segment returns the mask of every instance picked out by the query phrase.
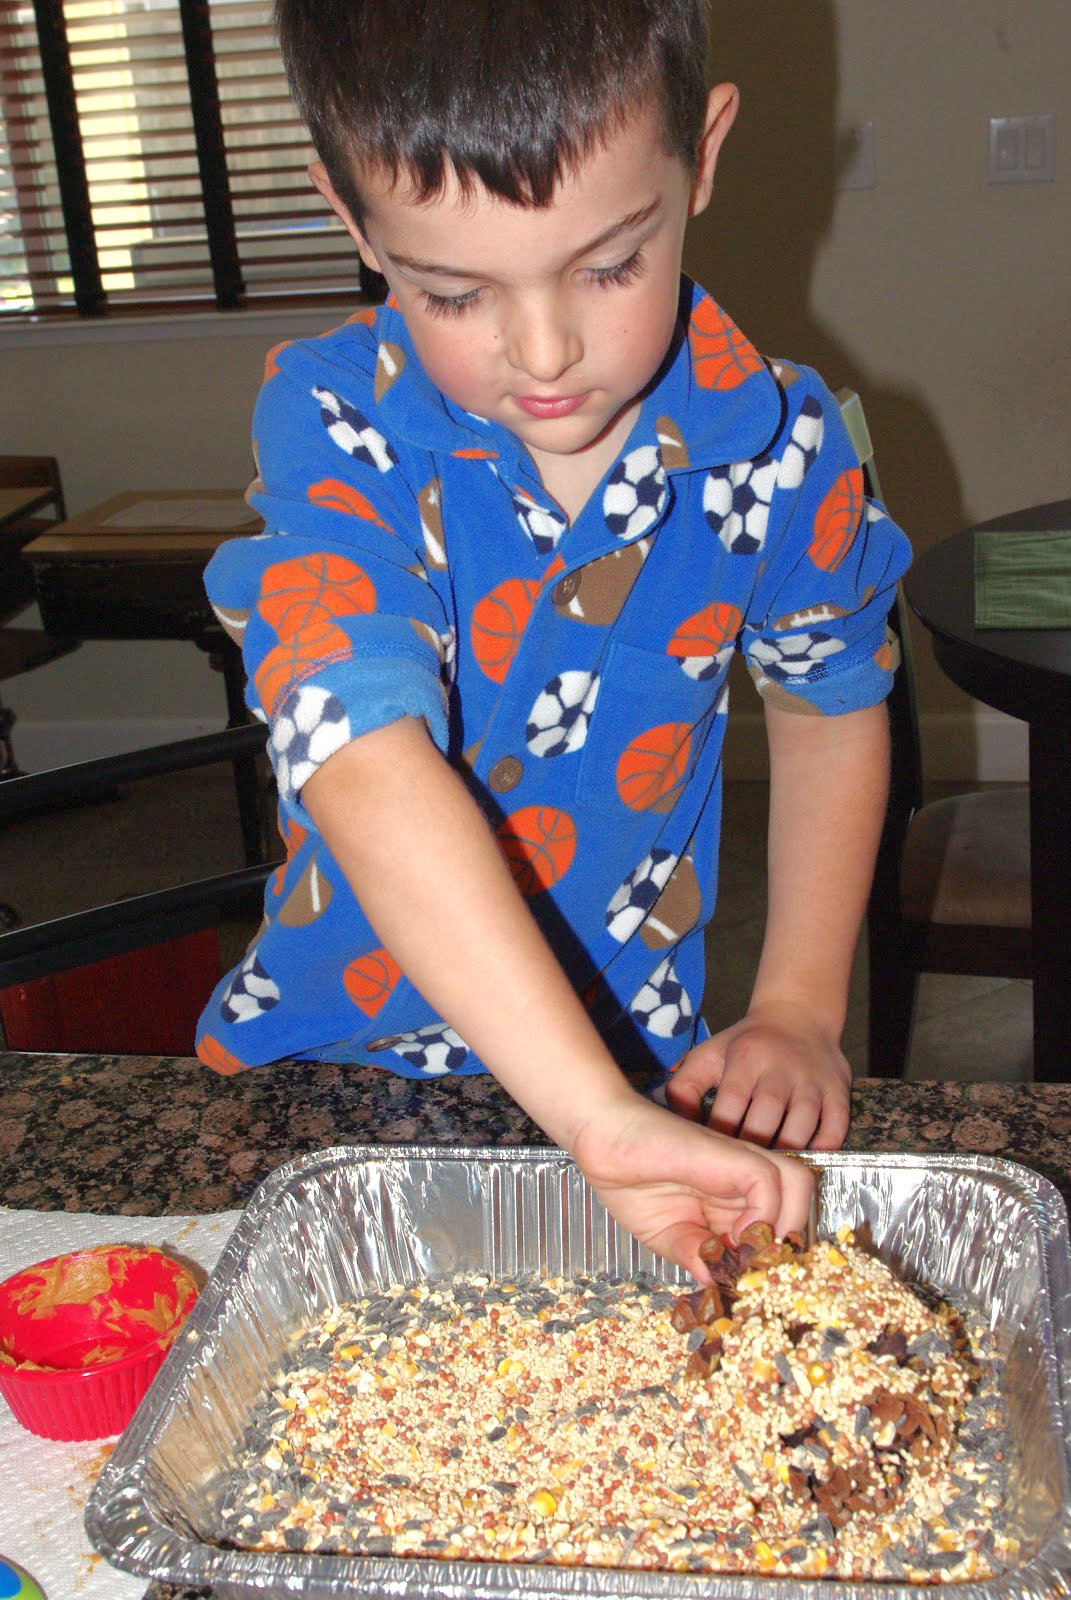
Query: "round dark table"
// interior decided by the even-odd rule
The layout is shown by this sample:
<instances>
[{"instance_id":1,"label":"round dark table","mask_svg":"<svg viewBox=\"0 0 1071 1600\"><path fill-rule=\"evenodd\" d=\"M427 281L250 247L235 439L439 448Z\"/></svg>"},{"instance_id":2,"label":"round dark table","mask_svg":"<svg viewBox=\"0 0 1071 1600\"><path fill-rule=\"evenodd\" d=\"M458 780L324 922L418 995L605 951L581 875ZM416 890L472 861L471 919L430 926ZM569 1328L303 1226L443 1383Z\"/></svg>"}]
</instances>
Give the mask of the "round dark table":
<instances>
[{"instance_id":1,"label":"round dark table","mask_svg":"<svg viewBox=\"0 0 1071 1600\"><path fill-rule=\"evenodd\" d=\"M919 555L903 582L907 599L932 637L935 658L950 679L972 696L1029 724L1034 1064L1037 1079L1068 1081L1071 1077L1071 628L976 629L974 622L974 534L972 526ZM1071 499L1027 508L976 526L1015 532L1071 528Z\"/></svg>"}]
</instances>

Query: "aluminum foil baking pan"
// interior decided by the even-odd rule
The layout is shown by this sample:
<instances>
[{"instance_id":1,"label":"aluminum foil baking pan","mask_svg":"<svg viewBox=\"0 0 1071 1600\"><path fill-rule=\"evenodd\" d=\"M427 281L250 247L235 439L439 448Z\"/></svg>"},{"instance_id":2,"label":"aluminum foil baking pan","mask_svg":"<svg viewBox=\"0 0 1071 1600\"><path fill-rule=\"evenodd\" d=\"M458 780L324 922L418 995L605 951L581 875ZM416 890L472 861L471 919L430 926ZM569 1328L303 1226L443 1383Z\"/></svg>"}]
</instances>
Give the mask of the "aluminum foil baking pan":
<instances>
[{"instance_id":1,"label":"aluminum foil baking pan","mask_svg":"<svg viewBox=\"0 0 1071 1600\"><path fill-rule=\"evenodd\" d=\"M378 1600L508 1600L524 1595L766 1600L918 1597L911 1584L677 1573L287 1552L260 1553L221 1549L210 1542L225 1475L234 1467L244 1429L262 1389L284 1365L290 1341L325 1308L391 1282L425 1280L460 1271L571 1273L655 1271L672 1284L684 1280L612 1222L568 1157L553 1149L346 1146L292 1161L267 1179L250 1202L155 1383L106 1464L87 1507L86 1526L92 1545L117 1567L144 1577L210 1588L222 1600L259 1596L374 1597ZM1071 1595L1071 1523L1068 1421L1071 1402L1071 1261L1066 1210L1054 1186L1026 1167L989 1157L843 1154L810 1158L820 1173L819 1232L868 1222L880 1255L908 1278L933 1286L962 1308L980 1309L999 1338L1006 1361L1010 1457L1008 1530L1021 1539L1022 1557L1016 1569L992 1579L955 1585L958 1592L988 1600Z\"/></svg>"}]
</instances>

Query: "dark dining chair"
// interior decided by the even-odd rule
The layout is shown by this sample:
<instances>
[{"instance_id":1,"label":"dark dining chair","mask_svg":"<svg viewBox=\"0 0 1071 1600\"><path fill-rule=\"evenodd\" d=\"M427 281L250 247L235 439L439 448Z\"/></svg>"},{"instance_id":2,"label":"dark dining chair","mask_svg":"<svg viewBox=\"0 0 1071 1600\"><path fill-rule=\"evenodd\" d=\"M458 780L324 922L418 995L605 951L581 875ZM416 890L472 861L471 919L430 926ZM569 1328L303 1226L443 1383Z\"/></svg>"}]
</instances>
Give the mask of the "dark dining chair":
<instances>
[{"instance_id":1,"label":"dark dining chair","mask_svg":"<svg viewBox=\"0 0 1071 1600\"><path fill-rule=\"evenodd\" d=\"M0 933L0 1016L7 1045L10 1049L165 1055L192 1055L196 1020L222 970L217 929L224 911L257 917L263 886L279 862L270 860ZM217 762L247 760L263 752L267 730L256 722L199 737L12 779L0 786L0 825L62 806L81 804L138 780L196 769Z\"/></svg>"},{"instance_id":2,"label":"dark dining chair","mask_svg":"<svg viewBox=\"0 0 1071 1600\"><path fill-rule=\"evenodd\" d=\"M920 973L1028 978L1032 975L1028 786L1004 786L925 800L907 607L899 588L888 625L900 658L888 702L892 755L890 793L867 911L869 967L869 1076L901 1077L909 1060ZM858 394L842 388L836 395L863 472L867 493L884 504L869 431Z\"/></svg>"}]
</instances>

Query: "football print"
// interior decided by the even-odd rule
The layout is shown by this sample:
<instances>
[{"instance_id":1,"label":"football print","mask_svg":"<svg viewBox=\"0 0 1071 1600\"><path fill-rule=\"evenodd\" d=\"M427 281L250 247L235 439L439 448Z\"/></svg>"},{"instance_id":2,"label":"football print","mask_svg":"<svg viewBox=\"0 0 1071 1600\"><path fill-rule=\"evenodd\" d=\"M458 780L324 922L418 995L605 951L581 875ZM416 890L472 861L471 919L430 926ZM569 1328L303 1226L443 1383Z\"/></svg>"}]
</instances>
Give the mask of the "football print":
<instances>
[{"instance_id":1,"label":"football print","mask_svg":"<svg viewBox=\"0 0 1071 1600\"><path fill-rule=\"evenodd\" d=\"M442 514L442 488L440 479L436 476L418 493L417 502L421 525L427 567L431 570L446 570L447 562Z\"/></svg>"},{"instance_id":2,"label":"football print","mask_svg":"<svg viewBox=\"0 0 1071 1600\"><path fill-rule=\"evenodd\" d=\"M652 540L641 538L594 560L568 574L551 591L553 604L559 615L588 625L605 626L617 619L651 548ZM553 575L548 571L547 580Z\"/></svg>"},{"instance_id":3,"label":"football print","mask_svg":"<svg viewBox=\"0 0 1071 1600\"><path fill-rule=\"evenodd\" d=\"M320 870L315 853L305 867L297 882L289 892L278 913L278 921L283 927L307 927L325 912L333 896L333 889L330 881Z\"/></svg>"},{"instance_id":4,"label":"football print","mask_svg":"<svg viewBox=\"0 0 1071 1600\"><path fill-rule=\"evenodd\" d=\"M561 673L549 681L532 706L526 728L526 738L529 749L538 757L550 758L579 750L586 740L590 718L596 701L600 681L598 673L574 670Z\"/></svg>"},{"instance_id":5,"label":"football print","mask_svg":"<svg viewBox=\"0 0 1071 1600\"><path fill-rule=\"evenodd\" d=\"M307 684L297 690L286 712L276 718L270 738L279 790L286 798L297 798L306 782L326 759L351 739L349 720L343 702L324 688Z\"/></svg>"},{"instance_id":6,"label":"football print","mask_svg":"<svg viewBox=\"0 0 1071 1600\"><path fill-rule=\"evenodd\" d=\"M613 938L623 945L638 930L669 880L678 859L672 852L656 847L623 882L610 901L605 916L606 927Z\"/></svg>"},{"instance_id":7,"label":"football print","mask_svg":"<svg viewBox=\"0 0 1071 1600\"><path fill-rule=\"evenodd\" d=\"M820 402L813 396L807 396L793 426L789 441L782 455L777 480L778 487L794 489L800 486L820 452L824 436L824 421Z\"/></svg>"},{"instance_id":8,"label":"football print","mask_svg":"<svg viewBox=\"0 0 1071 1600\"><path fill-rule=\"evenodd\" d=\"M703 504L707 522L731 554L751 555L762 549L765 539L771 500L776 486L779 463L766 455L759 458L712 469L704 483Z\"/></svg>"},{"instance_id":9,"label":"football print","mask_svg":"<svg viewBox=\"0 0 1071 1600\"><path fill-rule=\"evenodd\" d=\"M522 491L511 496L521 528L540 555L546 555L556 548L567 525L564 516L540 505Z\"/></svg>"},{"instance_id":10,"label":"football print","mask_svg":"<svg viewBox=\"0 0 1071 1600\"><path fill-rule=\"evenodd\" d=\"M656 950L676 943L699 922L701 911L701 892L691 856L685 855L680 858L663 890L640 929L640 938L649 949Z\"/></svg>"},{"instance_id":11,"label":"football print","mask_svg":"<svg viewBox=\"0 0 1071 1600\"><path fill-rule=\"evenodd\" d=\"M440 1076L459 1069L464 1064L469 1048L456 1032L445 1023L433 1023L420 1028L375 1041L368 1045L369 1051L391 1050L424 1075Z\"/></svg>"},{"instance_id":12,"label":"football print","mask_svg":"<svg viewBox=\"0 0 1071 1600\"><path fill-rule=\"evenodd\" d=\"M653 446L642 446L632 451L617 464L608 480L603 499L603 511L611 532L620 539L628 541L638 538L650 528L662 511L666 495L665 472L657 449Z\"/></svg>"},{"instance_id":13,"label":"football print","mask_svg":"<svg viewBox=\"0 0 1071 1600\"><path fill-rule=\"evenodd\" d=\"M656 421L656 433L662 464L667 471L675 469L687 468L689 464L689 453L680 428L670 416L662 415Z\"/></svg>"},{"instance_id":14,"label":"football print","mask_svg":"<svg viewBox=\"0 0 1071 1600\"><path fill-rule=\"evenodd\" d=\"M316 388L311 392L321 406L321 420L333 442L347 454L384 474L397 464L398 458L391 445L367 420L361 413L332 391L325 388Z\"/></svg>"},{"instance_id":15,"label":"football print","mask_svg":"<svg viewBox=\"0 0 1071 1600\"><path fill-rule=\"evenodd\" d=\"M280 996L278 987L260 961L254 948L234 973L224 992L220 1007L220 1014L226 1022L235 1024L253 1020L271 1009L278 1003Z\"/></svg>"},{"instance_id":16,"label":"football print","mask_svg":"<svg viewBox=\"0 0 1071 1600\"><path fill-rule=\"evenodd\" d=\"M845 648L843 640L816 629L808 632L781 635L774 639L758 639L750 646L749 657L766 676L778 681L789 682L821 677L824 673L827 660Z\"/></svg>"},{"instance_id":17,"label":"football print","mask_svg":"<svg viewBox=\"0 0 1071 1600\"><path fill-rule=\"evenodd\" d=\"M642 1027L657 1037L664 1038L676 1037L688 1031L692 1023L693 1011L690 999L678 979L671 961L668 957L654 971L632 1001L629 1010Z\"/></svg>"},{"instance_id":18,"label":"football print","mask_svg":"<svg viewBox=\"0 0 1071 1600\"><path fill-rule=\"evenodd\" d=\"M374 384L374 398L378 405L405 368L405 355L401 347L391 341L382 341L378 346Z\"/></svg>"}]
</instances>

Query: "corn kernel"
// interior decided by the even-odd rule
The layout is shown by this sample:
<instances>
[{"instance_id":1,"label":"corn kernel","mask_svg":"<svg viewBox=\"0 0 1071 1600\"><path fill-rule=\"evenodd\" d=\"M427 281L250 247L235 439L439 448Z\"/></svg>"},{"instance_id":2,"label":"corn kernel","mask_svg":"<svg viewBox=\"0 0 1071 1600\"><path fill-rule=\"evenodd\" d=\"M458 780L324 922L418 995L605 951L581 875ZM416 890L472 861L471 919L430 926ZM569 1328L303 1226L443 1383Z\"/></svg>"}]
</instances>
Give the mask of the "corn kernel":
<instances>
[{"instance_id":1,"label":"corn kernel","mask_svg":"<svg viewBox=\"0 0 1071 1600\"><path fill-rule=\"evenodd\" d=\"M720 1336L724 1336L732 1330L733 1324L732 1319L728 1317L720 1317L711 1325L712 1331Z\"/></svg>"},{"instance_id":2,"label":"corn kernel","mask_svg":"<svg viewBox=\"0 0 1071 1600\"><path fill-rule=\"evenodd\" d=\"M340 1349L339 1354L340 1358L350 1360L361 1354L361 1352L358 1346L354 1345L348 1345Z\"/></svg>"},{"instance_id":3,"label":"corn kernel","mask_svg":"<svg viewBox=\"0 0 1071 1600\"><path fill-rule=\"evenodd\" d=\"M528 1504L535 1515L542 1517L551 1517L556 1512L558 1503L554 1496L542 1489L533 1494L529 1499Z\"/></svg>"},{"instance_id":4,"label":"corn kernel","mask_svg":"<svg viewBox=\"0 0 1071 1600\"><path fill-rule=\"evenodd\" d=\"M760 1540L754 1544L754 1552L757 1558L762 1562L773 1562L776 1558L772 1549L766 1541Z\"/></svg>"},{"instance_id":5,"label":"corn kernel","mask_svg":"<svg viewBox=\"0 0 1071 1600\"><path fill-rule=\"evenodd\" d=\"M777 1463L774 1453L770 1451L765 1451L762 1457L762 1464L765 1470L773 1470Z\"/></svg>"},{"instance_id":6,"label":"corn kernel","mask_svg":"<svg viewBox=\"0 0 1071 1600\"><path fill-rule=\"evenodd\" d=\"M847 1265L846 1257L834 1246L830 1246L827 1251L827 1259L829 1263L835 1266L843 1266Z\"/></svg>"},{"instance_id":7,"label":"corn kernel","mask_svg":"<svg viewBox=\"0 0 1071 1600\"><path fill-rule=\"evenodd\" d=\"M819 1385L828 1381L828 1374L824 1365L816 1362L810 1365L807 1369L807 1375L813 1385Z\"/></svg>"},{"instance_id":8,"label":"corn kernel","mask_svg":"<svg viewBox=\"0 0 1071 1600\"><path fill-rule=\"evenodd\" d=\"M753 1377L760 1383L770 1383L777 1377L777 1370L773 1363L763 1358L755 1358L750 1365Z\"/></svg>"},{"instance_id":9,"label":"corn kernel","mask_svg":"<svg viewBox=\"0 0 1071 1600\"><path fill-rule=\"evenodd\" d=\"M744 1272L739 1278L737 1284L738 1289L742 1291L763 1287L767 1282L767 1273L761 1269Z\"/></svg>"}]
</instances>

